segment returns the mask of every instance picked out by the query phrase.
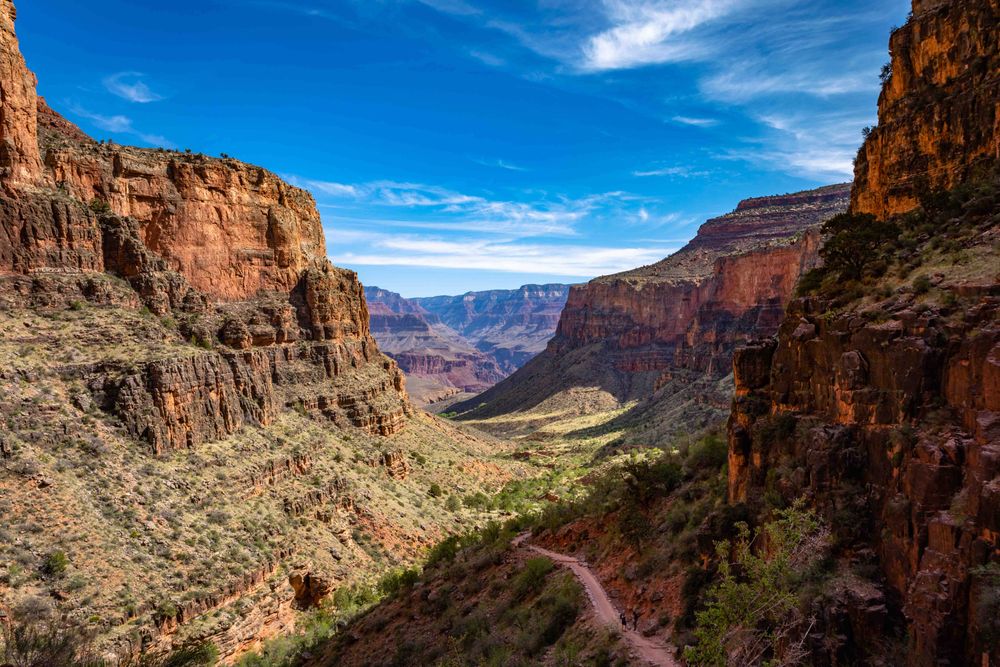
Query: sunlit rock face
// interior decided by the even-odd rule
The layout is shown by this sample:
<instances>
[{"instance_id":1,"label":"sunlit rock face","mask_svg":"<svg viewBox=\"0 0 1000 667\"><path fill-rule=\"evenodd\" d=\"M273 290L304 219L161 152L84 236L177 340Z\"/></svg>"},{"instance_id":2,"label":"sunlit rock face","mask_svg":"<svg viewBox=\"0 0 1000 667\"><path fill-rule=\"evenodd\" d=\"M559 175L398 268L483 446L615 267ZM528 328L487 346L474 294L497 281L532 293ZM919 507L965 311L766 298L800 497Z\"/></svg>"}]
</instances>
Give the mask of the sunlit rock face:
<instances>
[{"instance_id":1,"label":"sunlit rock face","mask_svg":"<svg viewBox=\"0 0 1000 667\"><path fill-rule=\"evenodd\" d=\"M1000 41L997 37L997 25L1000 20L1000 4L994 0L965 2L957 1L929 0L913 2L913 15L907 24L893 33L890 41L891 73L879 99L879 122L859 153L851 207L859 213L871 213L880 219L915 208L922 193L939 189L949 189L985 171L1000 155Z\"/></svg>"},{"instance_id":2,"label":"sunlit rock face","mask_svg":"<svg viewBox=\"0 0 1000 667\"><path fill-rule=\"evenodd\" d=\"M850 186L838 185L812 191L743 201L734 212L705 223L688 246L657 264L598 279L571 289L555 335L545 352L501 384L472 402L485 404L474 414L495 414L534 408L545 403L564 407L566 397L587 388L591 399L605 405L635 400L655 402L649 409L668 410L692 399L718 418L727 407L730 393L717 382L730 373L733 349L737 344L776 331L799 276L818 261L819 226L830 217L847 209ZM589 398L577 407L589 409L593 402Z\"/></svg>"}]
</instances>

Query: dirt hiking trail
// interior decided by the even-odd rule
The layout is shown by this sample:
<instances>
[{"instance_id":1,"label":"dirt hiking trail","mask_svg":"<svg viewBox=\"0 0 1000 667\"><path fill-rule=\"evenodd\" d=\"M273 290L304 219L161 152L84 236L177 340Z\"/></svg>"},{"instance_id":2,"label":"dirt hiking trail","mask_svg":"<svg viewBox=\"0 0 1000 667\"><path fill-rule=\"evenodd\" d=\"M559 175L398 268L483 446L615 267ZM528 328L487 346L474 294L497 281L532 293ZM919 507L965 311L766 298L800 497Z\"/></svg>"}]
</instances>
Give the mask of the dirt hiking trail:
<instances>
[{"instance_id":1,"label":"dirt hiking trail","mask_svg":"<svg viewBox=\"0 0 1000 667\"><path fill-rule=\"evenodd\" d=\"M661 641L646 637L634 630L621 628L620 613L615 607L604 588L586 563L578 559L567 556L527 543L530 534L526 533L517 537L512 543L516 547L534 552L550 559L557 564L571 570L584 586L599 621L619 632L639 658L648 664L660 667L680 667L680 663L674 658L673 647Z\"/></svg>"}]
</instances>

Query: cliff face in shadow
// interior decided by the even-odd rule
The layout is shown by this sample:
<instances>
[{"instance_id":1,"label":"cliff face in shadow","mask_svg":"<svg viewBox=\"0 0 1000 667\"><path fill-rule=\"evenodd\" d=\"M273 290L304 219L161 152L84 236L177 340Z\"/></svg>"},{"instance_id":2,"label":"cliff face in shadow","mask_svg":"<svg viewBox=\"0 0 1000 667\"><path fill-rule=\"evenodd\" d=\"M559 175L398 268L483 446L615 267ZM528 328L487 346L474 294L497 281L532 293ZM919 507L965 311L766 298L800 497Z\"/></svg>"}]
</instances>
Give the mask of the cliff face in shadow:
<instances>
[{"instance_id":1,"label":"cliff face in shadow","mask_svg":"<svg viewBox=\"0 0 1000 667\"><path fill-rule=\"evenodd\" d=\"M879 127L861 148L851 212L890 218L899 234L888 246L882 268L868 267L858 280L826 281L809 296L792 303L776 337L736 351L736 394L729 426L729 501L762 510L802 497L820 511L838 535L837 562L851 571L867 571L866 596L842 592L816 634L842 632L844 639L836 647L813 645L816 660L868 660L879 654L887 637L902 637L909 665L990 664L1000 658L997 623L1000 577L1000 277L997 253L1000 176L997 167L999 10L996 2L914 2L912 20L892 35L892 75L881 94Z\"/></svg>"}]
</instances>

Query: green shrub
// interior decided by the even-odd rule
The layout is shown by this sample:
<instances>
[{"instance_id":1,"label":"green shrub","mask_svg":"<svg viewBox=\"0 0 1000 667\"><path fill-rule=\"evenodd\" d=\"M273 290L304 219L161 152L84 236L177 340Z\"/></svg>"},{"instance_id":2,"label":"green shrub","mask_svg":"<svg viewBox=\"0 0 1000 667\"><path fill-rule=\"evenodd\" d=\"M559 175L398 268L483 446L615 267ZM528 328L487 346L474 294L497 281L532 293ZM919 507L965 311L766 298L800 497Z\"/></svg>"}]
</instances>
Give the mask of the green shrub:
<instances>
[{"instance_id":1,"label":"green shrub","mask_svg":"<svg viewBox=\"0 0 1000 667\"><path fill-rule=\"evenodd\" d=\"M830 531L799 501L786 510L776 511L774 520L752 534L746 523L738 523L738 536L734 544L724 539L716 544L720 561L718 582L710 588L707 607L697 614L696 645L685 650L685 658L689 665L725 666L730 664L755 665L769 659L778 664L796 664L805 657L801 634L803 630L800 595L811 577L816 575L830 544ZM766 541L766 548L759 543L756 547L763 553L754 552L757 541ZM729 560L731 551L736 559L732 564Z\"/></svg>"},{"instance_id":2,"label":"green shrub","mask_svg":"<svg viewBox=\"0 0 1000 667\"><path fill-rule=\"evenodd\" d=\"M377 585L376 588L381 595L388 597L394 596L402 590L408 590L419 581L420 573L416 568L395 569L382 576Z\"/></svg>"},{"instance_id":3,"label":"green shrub","mask_svg":"<svg viewBox=\"0 0 1000 667\"><path fill-rule=\"evenodd\" d=\"M440 485L436 483L432 483L428 490L428 495L435 498L438 498L444 495L444 492L440 486Z\"/></svg>"},{"instance_id":4,"label":"green shrub","mask_svg":"<svg viewBox=\"0 0 1000 667\"><path fill-rule=\"evenodd\" d=\"M524 568L515 579L512 585L512 593L515 599L522 599L530 594L538 592L542 587L548 574L553 570L554 566L551 560L545 557L533 557L527 561Z\"/></svg>"},{"instance_id":5,"label":"green shrub","mask_svg":"<svg viewBox=\"0 0 1000 667\"><path fill-rule=\"evenodd\" d=\"M928 293L932 286L932 284L928 276L923 275L916 278L913 283L914 294L921 295Z\"/></svg>"},{"instance_id":6,"label":"green shrub","mask_svg":"<svg viewBox=\"0 0 1000 667\"><path fill-rule=\"evenodd\" d=\"M709 434L696 442L689 448L685 462L687 467L692 470L707 470L716 471L728 462L728 444L722 437L716 434Z\"/></svg>"},{"instance_id":7,"label":"green shrub","mask_svg":"<svg viewBox=\"0 0 1000 667\"><path fill-rule=\"evenodd\" d=\"M95 213L102 215L111 213L111 208L109 203L105 200L96 197L90 201L89 208Z\"/></svg>"},{"instance_id":8,"label":"green shrub","mask_svg":"<svg viewBox=\"0 0 1000 667\"><path fill-rule=\"evenodd\" d=\"M41 569L45 575L56 577L62 575L67 569L69 562L67 555L62 550L56 550L47 555Z\"/></svg>"},{"instance_id":9,"label":"green shrub","mask_svg":"<svg viewBox=\"0 0 1000 667\"><path fill-rule=\"evenodd\" d=\"M870 214L841 214L832 218L823 225L822 230L827 239L820 253L825 262L825 270L837 274L841 280L858 280L868 273L868 269L877 263L884 255L887 247L899 237L900 229L893 223L880 221Z\"/></svg>"}]
</instances>

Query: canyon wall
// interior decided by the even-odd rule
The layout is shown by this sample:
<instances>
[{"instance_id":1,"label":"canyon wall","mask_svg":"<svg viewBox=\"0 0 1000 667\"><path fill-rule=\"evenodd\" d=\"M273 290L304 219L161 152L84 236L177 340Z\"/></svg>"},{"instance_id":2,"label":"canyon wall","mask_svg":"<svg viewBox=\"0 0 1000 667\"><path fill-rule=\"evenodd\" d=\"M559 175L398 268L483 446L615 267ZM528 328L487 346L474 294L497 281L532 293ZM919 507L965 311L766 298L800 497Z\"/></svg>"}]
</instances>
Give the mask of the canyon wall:
<instances>
[{"instance_id":1,"label":"canyon wall","mask_svg":"<svg viewBox=\"0 0 1000 667\"><path fill-rule=\"evenodd\" d=\"M397 294L377 288L366 288L366 295L372 309L371 322L373 333L383 351L397 361L409 379L409 390L415 401L421 405L460 398L462 394L478 394L488 389L520 367L543 349L555 332L559 314L570 288L565 285L526 285L517 290L498 290L468 293L464 295L406 299Z\"/></svg>"},{"instance_id":2,"label":"canyon wall","mask_svg":"<svg viewBox=\"0 0 1000 667\"><path fill-rule=\"evenodd\" d=\"M370 331L368 306L356 274L330 265L313 197L260 168L232 159L95 142L36 96L35 81L19 52L11 0L0 2L0 496L3 538L0 542L0 616L6 622L26 608L92 631L102 649L127 654L164 651L190 641L211 641L227 665L271 635L293 630L298 609L315 603L334 588L372 577L389 564L408 564L466 519L426 497L431 485L490 494L508 479L508 467L485 442L412 409L398 365L381 352ZM64 558L65 572L49 572L44 559L57 552Z\"/></svg>"},{"instance_id":3,"label":"canyon wall","mask_svg":"<svg viewBox=\"0 0 1000 667\"><path fill-rule=\"evenodd\" d=\"M736 392L729 427L729 499L761 510L805 497L836 532L838 567L856 574L858 586L837 592L809 639L815 662L868 661L892 641L902 641L907 665L992 664L1000 659L1000 512L1000 279L997 251L1000 182L997 147L1000 6L992 0L954 1L914 1L912 19L891 36L893 70L880 99L880 124L862 147L853 194L853 212L895 217L903 235L889 256L904 258L881 277L827 289L792 303L776 337L737 350L734 361Z\"/></svg>"},{"instance_id":4,"label":"canyon wall","mask_svg":"<svg viewBox=\"0 0 1000 667\"><path fill-rule=\"evenodd\" d=\"M496 387L463 407L478 407L472 415L491 415L531 409L589 409L596 406L609 407L636 400L641 401L636 413L663 423L664 431L700 426L720 418L730 397L717 383L730 373L732 349L739 343L776 330L799 275L817 262L818 226L826 219L847 209L848 186L832 186L814 191L745 201L731 214L706 222L686 248L656 264L621 274L601 278L571 289L555 335L544 353ZM672 411L686 404L683 416Z\"/></svg>"},{"instance_id":5,"label":"canyon wall","mask_svg":"<svg viewBox=\"0 0 1000 667\"><path fill-rule=\"evenodd\" d=\"M937 189L950 189L986 171L1000 156L1000 46L995 29L1000 18L1000 2L955 2L928 0L914 3L912 16L903 27L893 32L890 41L890 71L879 100L879 121L858 154L852 209L881 218L908 211L918 205L921 195Z\"/></svg>"},{"instance_id":6,"label":"canyon wall","mask_svg":"<svg viewBox=\"0 0 1000 667\"><path fill-rule=\"evenodd\" d=\"M158 451L232 433L246 423L267 424L274 412L311 396L312 385L279 397L272 390L278 359L292 355L301 363L315 363L321 376L331 381L349 375L359 378L355 394L350 379L337 386L332 403L352 407L335 410L337 419L387 435L401 428L410 411L401 375L394 363L383 357L370 333L367 307L357 276L328 264L320 218L311 194L286 184L266 170L231 159L96 143L36 97L34 76L26 69L13 31L14 5L3 3L2 118L5 166L0 174L8 195L2 203L4 224L0 236L0 271L7 272L7 293L18 294L14 286L39 275L56 274L83 286L96 273L106 272L128 280L146 307L156 314L177 319L182 335L209 344L217 340L224 345L211 360L189 365L184 373L163 373L150 366L128 381L132 397L141 389L149 399L142 402L160 422L137 431ZM233 378L246 378L267 395L230 404L230 417L214 417ZM108 402L108 407L130 422L126 400ZM226 349L263 348L260 355L228 353ZM370 395L372 410L363 408ZM77 296L87 300L83 287Z\"/></svg>"},{"instance_id":7,"label":"canyon wall","mask_svg":"<svg viewBox=\"0 0 1000 667\"><path fill-rule=\"evenodd\" d=\"M370 321L372 332L382 350L396 361L408 379L409 392L418 405L427 405L465 394L479 394L507 376L493 358L476 349L473 345L416 302L379 288L366 288L365 293L371 309Z\"/></svg>"}]
</instances>

